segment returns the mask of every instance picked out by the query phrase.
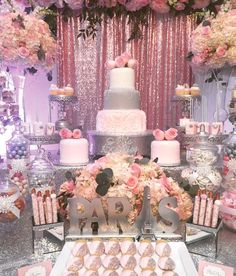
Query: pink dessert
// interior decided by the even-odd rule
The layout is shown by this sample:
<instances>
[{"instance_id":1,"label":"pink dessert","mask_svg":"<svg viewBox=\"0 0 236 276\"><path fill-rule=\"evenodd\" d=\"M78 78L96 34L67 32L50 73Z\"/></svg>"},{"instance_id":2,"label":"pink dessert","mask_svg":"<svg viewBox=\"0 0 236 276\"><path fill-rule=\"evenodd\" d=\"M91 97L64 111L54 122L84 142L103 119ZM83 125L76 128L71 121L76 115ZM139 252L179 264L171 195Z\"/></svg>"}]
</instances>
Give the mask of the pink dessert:
<instances>
[{"instance_id":1,"label":"pink dessert","mask_svg":"<svg viewBox=\"0 0 236 276\"><path fill-rule=\"evenodd\" d=\"M120 262L121 266L125 269L133 270L136 267L137 263L136 258L132 255L123 255L120 260Z\"/></svg>"}]
</instances>

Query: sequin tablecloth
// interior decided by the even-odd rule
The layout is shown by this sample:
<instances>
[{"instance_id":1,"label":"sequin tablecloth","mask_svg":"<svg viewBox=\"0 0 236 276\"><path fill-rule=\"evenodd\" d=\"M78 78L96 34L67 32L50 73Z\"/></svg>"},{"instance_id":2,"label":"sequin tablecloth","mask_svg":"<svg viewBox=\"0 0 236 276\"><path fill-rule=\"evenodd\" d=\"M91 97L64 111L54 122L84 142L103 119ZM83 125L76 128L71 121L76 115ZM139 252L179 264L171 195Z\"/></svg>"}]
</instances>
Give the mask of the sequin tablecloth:
<instances>
[{"instance_id":1,"label":"sequin tablecloth","mask_svg":"<svg viewBox=\"0 0 236 276\"><path fill-rule=\"evenodd\" d=\"M36 263L46 259L51 259L54 264L60 252L57 252L45 254L40 254L40 251L33 255L32 238L32 225L30 203L27 208L24 212L22 217L18 220L12 223L0 224L0 276L15 276L17 268L30 264ZM208 256L207 257L194 254L191 254L197 268L198 260L205 259L214 262L222 263L234 267L236 272L236 234L223 227L219 232L218 249L218 256L216 260L213 256L214 254L214 246L212 246L213 242L207 242L205 240L195 243L196 246L191 245L191 250L195 249L194 251ZM57 250L45 240L42 245L47 247L52 251ZM58 179L62 180L64 176L64 170L60 169L57 174Z\"/></svg>"}]
</instances>

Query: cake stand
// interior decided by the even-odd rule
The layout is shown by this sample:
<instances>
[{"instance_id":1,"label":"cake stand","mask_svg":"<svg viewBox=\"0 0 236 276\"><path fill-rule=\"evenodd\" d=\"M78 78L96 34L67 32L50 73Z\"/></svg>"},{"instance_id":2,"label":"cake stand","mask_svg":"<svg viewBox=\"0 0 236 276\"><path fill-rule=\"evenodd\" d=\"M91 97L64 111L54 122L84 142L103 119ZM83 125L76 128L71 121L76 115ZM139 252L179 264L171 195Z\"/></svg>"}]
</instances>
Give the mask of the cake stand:
<instances>
[{"instance_id":1,"label":"cake stand","mask_svg":"<svg viewBox=\"0 0 236 276\"><path fill-rule=\"evenodd\" d=\"M59 130L63 128L67 128L71 129L73 128L71 123L68 119L68 111L76 107L78 100L77 96L54 95L49 95L49 117L50 123L52 120L52 111L55 105L57 106L57 115L58 119L55 123L55 126L56 130Z\"/></svg>"}]
</instances>

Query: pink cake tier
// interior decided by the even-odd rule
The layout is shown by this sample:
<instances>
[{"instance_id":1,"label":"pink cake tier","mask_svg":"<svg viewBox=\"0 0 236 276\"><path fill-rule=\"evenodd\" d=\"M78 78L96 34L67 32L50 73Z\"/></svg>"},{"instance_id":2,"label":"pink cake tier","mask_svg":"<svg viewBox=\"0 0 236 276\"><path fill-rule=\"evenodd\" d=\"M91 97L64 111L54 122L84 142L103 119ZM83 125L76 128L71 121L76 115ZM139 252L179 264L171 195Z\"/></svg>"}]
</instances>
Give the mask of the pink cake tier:
<instances>
[{"instance_id":1,"label":"pink cake tier","mask_svg":"<svg viewBox=\"0 0 236 276\"><path fill-rule=\"evenodd\" d=\"M151 159L153 160L156 158L158 158L158 164L162 166L176 166L180 164L180 144L178 141L174 140L165 140L161 141L152 141L151 146Z\"/></svg>"},{"instance_id":2,"label":"pink cake tier","mask_svg":"<svg viewBox=\"0 0 236 276\"><path fill-rule=\"evenodd\" d=\"M130 134L134 133L138 133L146 131L146 116L145 112L137 109L137 110L133 109L135 110L103 110L99 111L97 115L96 126L96 130L101 132L114 133Z\"/></svg>"},{"instance_id":3,"label":"pink cake tier","mask_svg":"<svg viewBox=\"0 0 236 276\"><path fill-rule=\"evenodd\" d=\"M82 138L78 139L62 139L60 142L60 163L63 165L77 165L84 164L88 163L89 160L88 155L88 142L85 138Z\"/></svg>"}]
</instances>

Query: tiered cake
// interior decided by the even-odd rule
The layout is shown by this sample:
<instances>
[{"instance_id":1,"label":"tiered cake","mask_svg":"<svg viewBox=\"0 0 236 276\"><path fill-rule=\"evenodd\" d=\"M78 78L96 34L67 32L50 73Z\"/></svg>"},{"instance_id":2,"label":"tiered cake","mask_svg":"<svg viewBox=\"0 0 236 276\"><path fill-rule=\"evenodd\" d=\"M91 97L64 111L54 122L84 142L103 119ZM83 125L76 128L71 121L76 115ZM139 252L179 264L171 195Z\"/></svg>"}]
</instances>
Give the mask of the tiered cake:
<instances>
[{"instance_id":1,"label":"tiered cake","mask_svg":"<svg viewBox=\"0 0 236 276\"><path fill-rule=\"evenodd\" d=\"M105 91L104 100L104 109L98 112L96 120L96 131L90 131L88 132L90 143L90 154L97 156L104 155L111 152L124 152L130 154L141 154L145 156L150 156L150 144L153 139L152 132L146 131L146 115L144 111L140 110L140 93L135 88L135 73L133 68L127 67L121 67L119 68L114 68L110 70L110 82L109 89Z\"/></svg>"}]
</instances>

